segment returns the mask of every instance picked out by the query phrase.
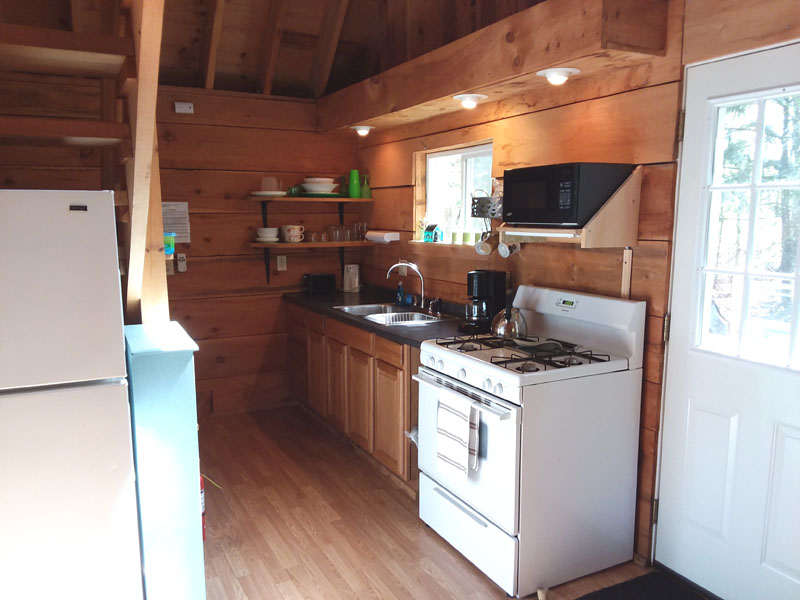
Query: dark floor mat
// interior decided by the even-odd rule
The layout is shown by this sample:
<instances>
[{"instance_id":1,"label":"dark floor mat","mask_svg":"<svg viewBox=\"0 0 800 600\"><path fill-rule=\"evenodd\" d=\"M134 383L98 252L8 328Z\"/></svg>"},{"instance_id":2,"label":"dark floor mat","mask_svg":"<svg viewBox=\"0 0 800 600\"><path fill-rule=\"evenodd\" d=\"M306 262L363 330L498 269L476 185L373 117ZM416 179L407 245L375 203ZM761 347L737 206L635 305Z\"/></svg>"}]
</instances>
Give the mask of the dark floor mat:
<instances>
[{"instance_id":1,"label":"dark floor mat","mask_svg":"<svg viewBox=\"0 0 800 600\"><path fill-rule=\"evenodd\" d=\"M677 578L663 572L657 571L583 596L577 600L705 600L705 597L693 591Z\"/></svg>"}]
</instances>

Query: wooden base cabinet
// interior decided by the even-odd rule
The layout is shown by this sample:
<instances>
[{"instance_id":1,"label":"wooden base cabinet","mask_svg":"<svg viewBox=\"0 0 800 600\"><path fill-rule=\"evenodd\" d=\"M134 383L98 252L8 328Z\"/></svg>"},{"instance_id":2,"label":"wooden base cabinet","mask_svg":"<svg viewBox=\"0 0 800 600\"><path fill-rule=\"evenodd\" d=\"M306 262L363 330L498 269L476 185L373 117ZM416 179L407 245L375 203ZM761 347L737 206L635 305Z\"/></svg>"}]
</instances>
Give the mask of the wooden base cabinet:
<instances>
[{"instance_id":1,"label":"wooden base cabinet","mask_svg":"<svg viewBox=\"0 0 800 600\"><path fill-rule=\"evenodd\" d=\"M404 370L381 360L375 360L375 384L374 405L375 409L374 456L390 469L402 477L406 478L405 457L404 415L405 397L405 374Z\"/></svg>"},{"instance_id":2,"label":"wooden base cabinet","mask_svg":"<svg viewBox=\"0 0 800 600\"><path fill-rule=\"evenodd\" d=\"M309 328L307 333L308 395L308 406L322 416L326 416L327 396L327 390L328 384L326 366L326 342L324 334Z\"/></svg>"},{"instance_id":3,"label":"wooden base cabinet","mask_svg":"<svg viewBox=\"0 0 800 600\"><path fill-rule=\"evenodd\" d=\"M326 367L328 378L328 389L326 417L329 422L341 431L345 431L345 427L347 415L347 399L348 395L347 382L347 365L348 347L336 339L326 336Z\"/></svg>"},{"instance_id":4,"label":"wooden base cabinet","mask_svg":"<svg viewBox=\"0 0 800 600\"><path fill-rule=\"evenodd\" d=\"M346 433L357 444L369 452L373 452L373 420L374 416L373 403L374 392L373 381L374 358L368 354L355 348L350 348L347 363L348 390L347 399L347 422Z\"/></svg>"},{"instance_id":5,"label":"wooden base cabinet","mask_svg":"<svg viewBox=\"0 0 800 600\"><path fill-rule=\"evenodd\" d=\"M411 369L418 366L419 350L386 339L354 326L308 311L306 315L307 331L308 403L311 408L397 475L406 480L416 476L415 454L404 434L416 424L416 389L411 380Z\"/></svg>"}]
</instances>

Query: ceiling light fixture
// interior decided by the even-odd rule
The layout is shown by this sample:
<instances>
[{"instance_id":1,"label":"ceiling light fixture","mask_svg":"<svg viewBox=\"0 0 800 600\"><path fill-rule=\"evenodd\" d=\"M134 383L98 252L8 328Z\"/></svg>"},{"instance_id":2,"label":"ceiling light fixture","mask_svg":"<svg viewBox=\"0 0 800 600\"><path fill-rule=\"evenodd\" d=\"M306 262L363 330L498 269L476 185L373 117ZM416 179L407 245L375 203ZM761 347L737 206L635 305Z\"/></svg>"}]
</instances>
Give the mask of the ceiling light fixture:
<instances>
[{"instance_id":1,"label":"ceiling light fixture","mask_svg":"<svg viewBox=\"0 0 800 600\"><path fill-rule=\"evenodd\" d=\"M365 125L356 125L350 127L358 133L358 135L363 137L369 134L370 130L374 128L373 126Z\"/></svg>"},{"instance_id":2,"label":"ceiling light fixture","mask_svg":"<svg viewBox=\"0 0 800 600\"><path fill-rule=\"evenodd\" d=\"M550 68L537 72L537 76L545 77L550 84L558 86L566 82L570 76L580 73L580 70L575 68Z\"/></svg>"},{"instance_id":3,"label":"ceiling light fixture","mask_svg":"<svg viewBox=\"0 0 800 600\"><path fill-rule=\"evenodd\" d=\"M453 99L461 102L463 108L468 109L474 109L480 101L484 100L488 98L488 96L483 94L461 94L453 97Z\"/></svg>"}]
</instances>

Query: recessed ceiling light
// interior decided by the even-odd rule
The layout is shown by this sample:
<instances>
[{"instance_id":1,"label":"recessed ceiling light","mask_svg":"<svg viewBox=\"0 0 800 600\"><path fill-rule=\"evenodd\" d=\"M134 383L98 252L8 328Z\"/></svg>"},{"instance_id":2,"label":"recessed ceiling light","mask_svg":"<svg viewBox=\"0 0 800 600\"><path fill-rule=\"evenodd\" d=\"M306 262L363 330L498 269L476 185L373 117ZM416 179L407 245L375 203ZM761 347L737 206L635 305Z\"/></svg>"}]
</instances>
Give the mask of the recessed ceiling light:
<instances>
[{"instance_id":1,"label":"recessed ceiling light","mask_svg":"<svg viewBox=\"0 0 800 600\"><path fill-rule=\"evenodd\" d=\"M453 99L461 102L463 108L468 109L474 109L480 101L484 100L488 98L488 96L483 94L461 94L453 97Z\"/></svg>"},{"instance_id":2,"label":"recessed ceiling light","mask_svg":"<svg viewBox=\"0 0 800 600\"><path fill-rule=\"evenodd\" d=\"M370 130L374 128L373 126L365 125L356 125L350 127L358 133L358 135L363 137L369 134Z\"/></svg>"},{"instance_id":3,"label":"recessed ceiling light","mask_svg":"<svg viewBox=\"0 0 800 600\"><path fill-rule=\"evenodd\" d=\"M567 81L570 76L580 73L580 70L575 68L550 68L537 72L538 76L544 77L553 85L561 85Z\"/></svg>"}]
</instances>

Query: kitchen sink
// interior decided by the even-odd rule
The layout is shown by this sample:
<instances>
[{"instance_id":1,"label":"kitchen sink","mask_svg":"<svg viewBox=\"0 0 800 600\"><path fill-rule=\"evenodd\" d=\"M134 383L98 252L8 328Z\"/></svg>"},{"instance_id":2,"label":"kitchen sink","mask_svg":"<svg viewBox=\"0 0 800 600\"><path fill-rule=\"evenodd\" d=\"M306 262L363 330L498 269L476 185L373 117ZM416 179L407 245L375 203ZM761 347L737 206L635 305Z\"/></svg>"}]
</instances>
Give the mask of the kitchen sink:
<instances>
[{"instance_id":1,"label":"kitchen sink","mask_svg":"<svg viewBox=\"0 0 800 600\"><path fill-rule=\"evenodd\" d=\"M365 304L361 305L339 306L333 307L336 309L351 315L360 316L391 313L401 313L408 312L408 307L398 306L394 304Z\"/></svg>"},{"instance_id":2,"label":"kitchen sink","mask_svg":"<svg viewBox=\"0 0 800 600\"><path fill-rule=\"evenodd\" d=\"M417 312L391 312L389 313L382 313L365 315L365 319L384 325L401 325L408 326L423 325L441 321L443 318Z\"/></svg>"}]
</instances>

